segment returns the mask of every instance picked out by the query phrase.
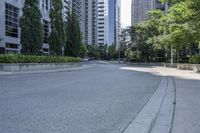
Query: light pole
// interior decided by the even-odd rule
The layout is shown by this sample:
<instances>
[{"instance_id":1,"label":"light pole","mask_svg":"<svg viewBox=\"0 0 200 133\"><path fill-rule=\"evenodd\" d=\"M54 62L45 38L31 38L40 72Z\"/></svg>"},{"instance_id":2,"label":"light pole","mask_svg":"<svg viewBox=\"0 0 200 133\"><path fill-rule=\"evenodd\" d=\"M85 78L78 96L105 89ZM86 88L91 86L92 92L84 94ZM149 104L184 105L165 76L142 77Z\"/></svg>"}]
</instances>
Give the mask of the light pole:
<instances>
[{"instance_id":1,"label":"light pole","mask_svg":"<svg viewBox=\"0 0 200 133\"><path fill-rule=\"evenodd\" d=\"M171 67L173 67L173 48L171 43Z\"/></svg>"},{"instance_id":2,"label":"light pole","mask_svg":"<svg viewBox=\"0 0 200 133\"><path fill-rule=\"evenodd\" d=\"M121 52L120 54L121 49L121 45L120 43L118 50L118 60L120 65L120 59L121 61L120 57L121 58L120 56Z\"/></svg>"},{"instance_id":3,"label":"light pole","mask_svg":"<svg viewBox=\"0 0 200 133\"><path fill-rule=\"evenodd\" d=\"M171 51L171 67L173 67L173 62L174 64L173 57L173 47L171 43L171 49L170 47ZM166 5L166 12L165 13L167 14L170 6L171 6L172 3L171 0L169 0L167 4Z\"/></svg>"},{"instance_id":4,"label":"light pole","mask_svg":"<svg viewBox=\"0 0 200 133\"><path fill-rule=\"evenodd\" d=\"M64 55L64 47L63 45L61 49L62 51L62 58Z\"/></svg>"}]
</instances>

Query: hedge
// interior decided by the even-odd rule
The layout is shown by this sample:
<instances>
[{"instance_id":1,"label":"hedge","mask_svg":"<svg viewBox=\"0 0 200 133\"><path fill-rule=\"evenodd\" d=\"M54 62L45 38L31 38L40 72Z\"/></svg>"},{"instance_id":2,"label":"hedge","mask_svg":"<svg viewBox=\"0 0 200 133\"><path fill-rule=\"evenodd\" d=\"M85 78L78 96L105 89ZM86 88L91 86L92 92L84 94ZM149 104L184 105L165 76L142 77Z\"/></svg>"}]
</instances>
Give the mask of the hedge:
<instances>
[{"instance_id":1,"label":"hedge","mask_svg":"<svg viewBox=\"0 0 200 133\"><path fill-rule=\"evenodd\" d=\"M80 58L72 57L68 57L52 56L40 56L30 55L14 54L4 54L0 55L0 63L62 63L75 62L79 62L81 61Z\"/></svg>"},{"instance_id":2,"label":"hedge","mask_svg":"<svg viewBox=\"0 0 200 133\"><path fill-rule=\"evenodd\" d=\"M197 56L192 56L190 59L190 63L195 64L200 64L200 55L195 55Z\"/></svg>"}]
</instances>

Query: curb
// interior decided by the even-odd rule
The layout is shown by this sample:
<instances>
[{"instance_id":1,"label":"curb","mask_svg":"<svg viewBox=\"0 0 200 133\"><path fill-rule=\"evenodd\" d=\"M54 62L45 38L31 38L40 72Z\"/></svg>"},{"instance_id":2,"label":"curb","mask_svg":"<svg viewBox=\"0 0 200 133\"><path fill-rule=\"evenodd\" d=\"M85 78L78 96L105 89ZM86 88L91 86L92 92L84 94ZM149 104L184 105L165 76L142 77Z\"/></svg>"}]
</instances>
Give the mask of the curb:
<instances>
[{"instance_id":1,"label":"curb","mask_svg":"<svg viewBox=\"0 0 200 133\"><path fill-rule=\"evenodd\" d=\"M103 61L98 61L98 64L111 64L109 62Z\"/></svg>"},{"instance_id":2,"label":"curb","mask_svg":"<svg viewBox=\"0 0 200 133\"><path fill-rule=\"evenodd\" d=\"M163 102L160 110L157 116L157 118L151 131L151 133L170 133L171 131L172 126L173 122L175 99L175 89L174 82L172 78L169 78L168 88L166 94L165 98Z\"/></svg>"},{"instance_id":3,"label":"curb","mask_svg":"<svg viewBox=\"0 0 200 133\"><path fill-rule=\"evenodd\" d=\"M32 71L28 71L14 72L3 72L5 71L1 72L0 70L0 76L2 75L6 75L21 74L31 74L46 73L61 72L65 72L76 71L80 70L89 69L94 67L96 66L91 65L93 66L89 65L82 65L84 66L70 68L58 69L52 69L44 70Z\"/></svg>"},{"instance_id":4,"label":"curb","mask_svg":"<svg viewBox=\"0 0 200 133\"><path fill-rule=\"evenodd\" d=\"M173 97L169 97L172 95L174 96L172 85L173 83L170 77L164 76L163 76L161 80L160 84L158 88L154 94L151 98L146 104L136 117L128 126L124 131L123 133L169 133L168 131L172 128L171 127L172 119L174 106L173 105ZM165 75L163 74L161 73L161 75ZM158 123L163 122L160 124Z\"/></svg>"}]
</instances>

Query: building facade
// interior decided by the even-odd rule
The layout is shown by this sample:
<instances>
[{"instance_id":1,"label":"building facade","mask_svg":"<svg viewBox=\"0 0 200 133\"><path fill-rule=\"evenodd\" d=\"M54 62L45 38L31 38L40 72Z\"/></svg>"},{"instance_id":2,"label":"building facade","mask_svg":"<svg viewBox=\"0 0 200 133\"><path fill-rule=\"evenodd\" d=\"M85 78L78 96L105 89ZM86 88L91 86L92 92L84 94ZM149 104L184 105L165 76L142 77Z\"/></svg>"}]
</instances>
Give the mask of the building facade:
<instances>
[{"instance_id":1,"label":"building facade","mask_svg":"<svg viewBox=\"0 0 200 133\"><path fill-rule=\"evenodd\" d=\"M80 23L81 23L82 40L85 45L92 45L97 44L97 12L98 0L83 0L81 3L81 19Z\"/></svg>"},{"instance_id":2,"label":"building facade","mask_svg":"<svg viewBox=\"0 0 200 133\"><path fill-rule=\"evenodd\" d=\"M0 53L20 53L21 48L20 41L20 33L19 20L22 15L23 14L22 9L24 5L25 0L1 0L0 3L0 11L1 9L0 16ZM42 49L43 53L49 53L49 49L48 40L51 29L50 28L50 21L49 14L51 7L51 0L39 0L39 3L38 3L40 11L42 16L41 20L43 24L43 30L44 36ZM67 18L67 13L70 9L72 5L72 1L70 0L63 0L63 16L65 21Z\"/></svg>"},{"instance_id":3,"label":"building facade","mask_svg":"<svg viewBox=\"0 0 200 133\"><path fill-rule=\"evenodd\" d=\"M98 3L98 28L97 26L98 32L98 45L104 45L109 43L109 13L108 8L109 10L109 5L108 0L99 0Z\"/></svg>"},{"instance_id":4,"label":"building facade","mask_svg":"<svg viewBox=\"0 0 200 133\"><path fill-rule=\"evenodd\" d=\"M155 9L159 9L165 11L166 6L164 5L166 4L162 4L159 0L132 0L132 10L131 21L132 25L137 24L139 22L146 20L148 17L148 11L154 10Z\"/></svg>"},{"instance_id":5,"label":"building facade","mask_svg":"<svg viewBox=\"0 0 200 133\"><path fill-rule=\"evenodd\" d=\"M114 44L116 45L116 48L119 48L120 44L120 40L121 28L121 0L109 0L109 45Z\"/></svg>"},{"instance_id":6,"label":"building facade","mask_svg":"<svg viewBox=\"0 0 200 133\"><path fill-rule=\"evenodd\" d=\"M166 11L167 5L168 4L163 4L158 0L154 0L154 9L160 9L158 10Z\"/></svg>"},{"instance_id":7,"label":"building facade","mask_svg":"<svg viewBox=\"0 0 200 133\"><path fill-rule=\"evenodd\" d=\"M71 11L72 9L75 13L80 23L81 21L81 7L83 0L69 0L71 3Z\"/></svg>"},{"instance_id":8,"label":"building facade","mask_svg":"<svg viewBox=\"0 0 200 133\"><path fill-rule=\"evenodd\" d=\"M120 24L121 18L120 14L121 6L121 0L62 0L63 4L63 15L64 21L67 21L68 12L73 10L76 14L80 22L80 26L82 34L82 38L83 44L90 45L96 44L100 45L111 44L116 44L116 46L119 46L120 40L121 22ZM20 33L19 20L23 13L22 10L25 0L1 0L0 3L0 10L1 8L0 17L0 53L20 53L21 48L20 41ZM49 53L48 39L51 31L49 13L51 8L52 2L51 0L39 0L38 5L42 16L41 20L43 24L43 30L44 36L43 45L42 49L44 53Z\"/></svg>"},{"instance_id":9,"label":"building facade","mask_svg":"<svg viewBox=\"0 0 200 133\"><path fill-rule=\"evenodd\" d=\"M132 0L132 16L131 20L132 22L131 21L132 25L133 25L141 21L143 21L147 19L148 17L148 11L150 11L154 9L154 0Z\"/></svg>"},{"instance_id":10,"label":"building facade","mask_svg":"<svg viewBox=\"0 0 200 133\"><path fill-rule=\"evenodd\" d=\"M0 40L0 53L19 53L20 51L21 46L20 45L20 34L19 23L19 19L22 14L22 13L21 9L23 4L22 1L10 0L1 0L0 3L0 11L1 9L0 16Z\"/></svg>"},{"instance_id":11,"label":"building facade","mask_svg":"<svg viewBox=\"0 0 200 133\"><path fill-rule=\"evenodd\" d=\"M115 23L115 29L114 27L115 30L114 35L116 47L118 49L120 46L120 41L121 27L121 0L115 0L115 5L116 3L115 8L115 21L114 25Z\"/></svg>"},{"instance_id":12,"label":"building facade","mask_svg":"<svg viewBox=\"0 0 200 133\"><path fill-rule=\"evenodd\" d=\"M63 6L63 13L64 21L67 21L68 15L69 10L71 13L72 5L72 0L62 0Z\"/></svg>"}]
</instances>

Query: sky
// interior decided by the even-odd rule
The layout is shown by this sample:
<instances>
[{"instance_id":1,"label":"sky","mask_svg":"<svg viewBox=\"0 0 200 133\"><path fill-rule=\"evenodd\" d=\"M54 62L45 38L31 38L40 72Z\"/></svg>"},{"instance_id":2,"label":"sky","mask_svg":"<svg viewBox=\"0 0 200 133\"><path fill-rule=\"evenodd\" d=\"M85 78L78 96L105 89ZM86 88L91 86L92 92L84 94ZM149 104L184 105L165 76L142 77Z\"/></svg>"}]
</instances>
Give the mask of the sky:
<instances>
[{"instance_id":1,"label":"sky","mask_svg":"<svg viewBox=\"0 0 200 133\"><path fill-rule=\"evenodd\" d=\"M122 28L124 28L131 25L131 1L133 0L121 0L121 18Z\"/></svg>"}]
</instances>

